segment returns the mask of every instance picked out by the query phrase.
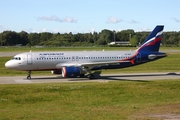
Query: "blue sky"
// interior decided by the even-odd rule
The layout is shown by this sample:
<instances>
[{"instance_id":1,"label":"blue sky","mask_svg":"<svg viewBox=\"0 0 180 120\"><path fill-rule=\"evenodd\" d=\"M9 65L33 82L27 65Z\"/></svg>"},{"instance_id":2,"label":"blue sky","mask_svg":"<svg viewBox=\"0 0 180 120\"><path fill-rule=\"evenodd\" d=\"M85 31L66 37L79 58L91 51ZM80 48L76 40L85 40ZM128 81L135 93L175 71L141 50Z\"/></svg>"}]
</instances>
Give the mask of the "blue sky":
<instances>
[{"instance_id":1,"label":"blue sky","mask_svg":"<svg viewBox=\"0 0 180 120\"><path fill-rule=\"evenodd\" d=\"M136 31L149 31L153 29L156 25L160 24L165 26L164 31L180 31L180 0L172 0L174 1L166 0L105 0L87 0L89 1L81 0L0 0L0 32L7 30L15 31L18 32L25 31L29 33L34 32L47 32L58 33L56 32L64 33L68 32L77 33L85 33L94 31L99 32L104 29L119 31L128 29L132 29Z\"/></svg>"}]
</instances>

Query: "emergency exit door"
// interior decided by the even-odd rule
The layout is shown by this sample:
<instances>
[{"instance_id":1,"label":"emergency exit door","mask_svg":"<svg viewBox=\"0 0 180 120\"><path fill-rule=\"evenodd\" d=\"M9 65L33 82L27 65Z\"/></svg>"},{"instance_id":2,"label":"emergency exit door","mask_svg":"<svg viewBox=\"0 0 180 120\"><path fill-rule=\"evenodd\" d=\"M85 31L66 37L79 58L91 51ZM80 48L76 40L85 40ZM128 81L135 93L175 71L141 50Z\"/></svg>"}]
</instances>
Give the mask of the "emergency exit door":
<instances>
[{"instance_id":1,"label":"emergency exit door","mask_svg":"<svg viewBox=\"0 0 180 120\"><path fill-rule=\"evenodd\" d=\"M27 54L27 64L33 64L32 58L32 54Z\"/></svg>"}]
</instances>

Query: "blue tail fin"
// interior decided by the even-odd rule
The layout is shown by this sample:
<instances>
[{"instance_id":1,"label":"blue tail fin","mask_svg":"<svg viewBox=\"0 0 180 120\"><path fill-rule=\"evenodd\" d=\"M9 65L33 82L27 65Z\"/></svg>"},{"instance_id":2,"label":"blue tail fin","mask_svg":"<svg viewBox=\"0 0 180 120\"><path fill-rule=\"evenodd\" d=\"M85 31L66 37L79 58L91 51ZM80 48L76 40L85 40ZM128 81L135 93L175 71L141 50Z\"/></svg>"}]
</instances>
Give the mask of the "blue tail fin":
<instances>
[{"instance_id":1,"label":"blue tail fin","mask_svg":"<svg viewBox=\"0 0 180 120\"><path fill-rule=\"evenodd\" d=\"M158 52L159 50L160 44L162 37L163 30L164 26L163 25L159 25L154 28L154 29L147 38L144 42L141 47L136 50L138 51L149 51Z\"/></svg>"}]
</instances>

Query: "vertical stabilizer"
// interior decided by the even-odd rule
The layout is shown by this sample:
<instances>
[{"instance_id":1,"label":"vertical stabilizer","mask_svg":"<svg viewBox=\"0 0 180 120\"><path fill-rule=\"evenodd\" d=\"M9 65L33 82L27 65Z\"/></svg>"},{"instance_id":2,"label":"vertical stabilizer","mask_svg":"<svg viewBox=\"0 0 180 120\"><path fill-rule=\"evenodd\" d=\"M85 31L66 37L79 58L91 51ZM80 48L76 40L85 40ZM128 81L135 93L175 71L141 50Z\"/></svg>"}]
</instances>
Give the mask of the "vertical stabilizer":
<instances>
[{"instance_id":1,"label":"vertical stabilizer","mask_svg":"<svg viewBox=\"0 0 180 120\"><path fill-rule=\"evenodd\" d=\"M164 26L163 25L159 25L154 28L154 29L146 39L142 45L140 45L142 46L138 48L137 51L149 51L158 52L159 50L160 44L162 39L162 35Z\"/></svg>"}]
</instances>

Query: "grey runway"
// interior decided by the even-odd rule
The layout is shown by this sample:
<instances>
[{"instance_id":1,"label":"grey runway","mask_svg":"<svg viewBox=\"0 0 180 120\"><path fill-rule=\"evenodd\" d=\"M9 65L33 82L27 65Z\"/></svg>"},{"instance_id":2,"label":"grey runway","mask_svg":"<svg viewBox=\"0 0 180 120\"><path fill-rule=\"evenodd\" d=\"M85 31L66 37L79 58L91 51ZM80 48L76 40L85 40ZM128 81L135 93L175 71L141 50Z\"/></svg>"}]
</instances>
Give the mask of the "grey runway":
<instances>
[{"instance_id":1,"label":"grey runway","mask_svg":"<svg viewBox=\"0 0 180 120\"><path fill-rule=\"evenodd\" d=\"M118 81L137 81L141 82L155 80L162 80L175 79L180 80L180 72L175 72L177 73L142 73L124 74L102 74L101 76L97 76L96 79L90 80L89 79L85 77L86 78L63 78L60 76L53 76L55 75L49 76L32 76L32 79L27 81L26 76L10 76L0 77L0 84L24 84L41 83L54 83L71 82L101 82Z\"/></svg>"}]
</instances>

